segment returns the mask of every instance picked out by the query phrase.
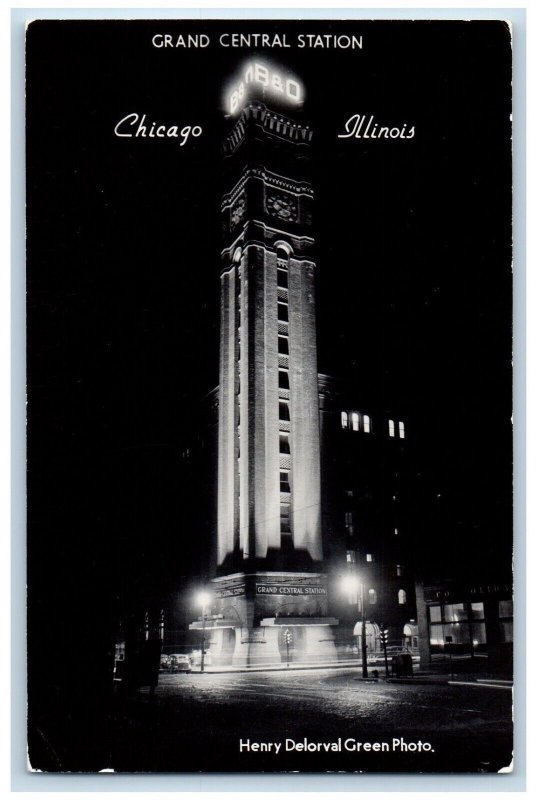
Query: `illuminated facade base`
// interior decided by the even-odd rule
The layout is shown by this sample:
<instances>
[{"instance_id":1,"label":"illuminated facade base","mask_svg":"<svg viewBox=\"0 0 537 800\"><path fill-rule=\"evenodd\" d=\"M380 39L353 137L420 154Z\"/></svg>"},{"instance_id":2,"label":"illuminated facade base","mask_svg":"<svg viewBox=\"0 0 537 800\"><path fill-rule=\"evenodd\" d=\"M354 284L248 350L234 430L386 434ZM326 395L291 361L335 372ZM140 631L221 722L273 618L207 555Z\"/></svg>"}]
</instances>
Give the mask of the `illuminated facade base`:
<instances>
[{"instance_id":1,"label":"illuminated facade base","mask_svg":"<svg viewBox=\"0 0 537 800\"><path fill-rule=\"evenodd\" d=\"M327 616L327 590L324 575L310 573L256 572L251 574L238 573L213 580L214 597L209 618L206 622L207 646L211 653L212 666L226 665L252 667L267 665L329 663L337 660L332 627L338 624L337 620ZM204 626L200 620L190 625L191 629L199 630Z\"/></svg>"}]
</instances>

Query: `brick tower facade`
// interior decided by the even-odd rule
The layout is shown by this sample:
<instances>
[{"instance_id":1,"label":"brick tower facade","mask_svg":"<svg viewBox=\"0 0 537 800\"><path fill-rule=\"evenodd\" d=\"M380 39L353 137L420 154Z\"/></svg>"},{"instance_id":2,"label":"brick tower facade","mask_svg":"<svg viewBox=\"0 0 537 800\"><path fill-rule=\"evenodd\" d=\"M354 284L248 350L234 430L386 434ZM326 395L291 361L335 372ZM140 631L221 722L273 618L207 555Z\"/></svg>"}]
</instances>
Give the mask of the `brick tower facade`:
<instances>
[{"instance_id":1,"label":"brick tower facade","mask_svg":"<svg viewBox=\"0 0 537 800\"><path fill-rule=\"evenodd\" d=\"M309 155L312 133L308 125L269 109L264 101L246 99L224 143L225 192L222 202L223 247L221 269L221 304L218 454L217 574L213 582L213 604L210 625L212 657L219 663L247 664L278 663L289 657L297 661L331 660L336 657L330 626L337 622L327 617L327 592L322 566L319 406L316 337L314 237L312 227L313 191L309 174Z\"/></svg>"}]
</instances>

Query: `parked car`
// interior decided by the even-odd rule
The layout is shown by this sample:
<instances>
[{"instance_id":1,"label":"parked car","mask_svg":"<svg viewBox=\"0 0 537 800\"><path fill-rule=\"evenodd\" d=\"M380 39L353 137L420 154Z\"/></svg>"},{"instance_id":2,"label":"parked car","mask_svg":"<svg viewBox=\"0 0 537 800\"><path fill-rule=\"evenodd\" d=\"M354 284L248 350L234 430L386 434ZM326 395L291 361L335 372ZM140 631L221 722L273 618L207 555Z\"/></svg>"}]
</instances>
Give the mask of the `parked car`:
<instances>
[{"instance_id":1,"label":"parked car","mask_svg":"<svg viewBox=\"0 0 537 800\"><path fill-rule=\"evenodd\" d=\"M190 660L188 656L184 654L172 654L167 658L169 659L168 666L168 672L191 672L191 668L192 668Z\"/></svg>"},{"instance_id":2,"label":"parked car","mask_svg":"<svg viewBox=\"0 0 537 800\"><path fill-rule=\"evenodd\" d=\"M160 669L168 669L170 660L170 656L166 654L161 654L160 661Z\"/></svg>"}]
</instances>

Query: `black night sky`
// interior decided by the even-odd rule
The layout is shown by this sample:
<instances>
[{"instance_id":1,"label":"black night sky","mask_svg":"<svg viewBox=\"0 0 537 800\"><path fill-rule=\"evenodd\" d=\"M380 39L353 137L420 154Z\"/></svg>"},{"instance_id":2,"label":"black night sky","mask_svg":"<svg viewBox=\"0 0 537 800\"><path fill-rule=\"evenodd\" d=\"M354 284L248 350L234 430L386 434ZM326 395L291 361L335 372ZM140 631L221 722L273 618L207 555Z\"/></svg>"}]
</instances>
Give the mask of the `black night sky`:
<instances>
[{"instance_id":1,"label":"black night sky","mask_svg":"<svg viewBox=\"0 0 537 800\"><path fill-rule=\"evenodd\" d=\"M180 471L181 452L201 396L218 383L218 361L221 140L229 125L221 110L222 86L252 52L220 48L216 42L222 30L283 32L340 32L364 34L364 50L259 50L257 54L296 73L307 88L304 116L314 128L314 174L318 277L319 371L350 377L364 403L393 409L406 422L412 453L422 567L435 575L441 563L491 574L500 566L508 575L511 534L511 308L510 46L508 29L499 23L156 22L43 22L29 27L27 56L28 260L28 521L30 662L43 687L69 683L69 664L80 659L97 684L121 597L202 574L203 564ZM166 125L201 125L204 134L180 148L177 140L119 139L112 134L117 121L133 111ZM415 124L413 140L369 141L337 138L349 116L372 113L382 124ZM154 49L150 37L158 32L209 33L213 43L206 50Z\"/></svg>"}]
</instances>

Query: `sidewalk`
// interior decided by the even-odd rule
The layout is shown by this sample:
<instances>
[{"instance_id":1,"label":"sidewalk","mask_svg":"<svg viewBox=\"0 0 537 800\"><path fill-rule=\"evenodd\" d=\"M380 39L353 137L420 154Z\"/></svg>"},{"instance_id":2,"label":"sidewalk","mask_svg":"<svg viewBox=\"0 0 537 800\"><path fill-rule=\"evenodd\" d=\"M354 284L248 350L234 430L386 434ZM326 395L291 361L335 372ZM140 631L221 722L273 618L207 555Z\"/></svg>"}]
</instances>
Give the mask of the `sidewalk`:
<instances>
[{"instance_id":1,"label":"sidewalk","mask_svg":"<svg viewBox=\"0 0 537 800\"><path fill-rule=\"evenodd\" d=\"M430 673L418 671L415 675L406 677L389 677L385 680L389 683L409 684L416 685L420 684L429 685L471 685L494 688L511 689L514 681L491 676L486 678L481 675L478 676L470 674L460 675L453 673L453 677L449 674Z\"/></svg>"},{"instance_id":2,"label":"sidewalk","mask_svg":"<svg viewBox=\"0 0 537 800\"><path fill-rule=\"evenodd\" d=\"M358 670L361 670L361 664L357 663L356 659L334 662L322 662L309 664L297 663L290 663L288 667L286 664L268 665L257 665L240 667L236 666L206 666L203 672L212 674L223 673L239 673L262 672L284 672L302 670L329 669L334 669L354 667ZM193 673L200 674L200 668L193 669ZM372 670L373 666L368 668Z\"/></svg>"}]
</instances>

